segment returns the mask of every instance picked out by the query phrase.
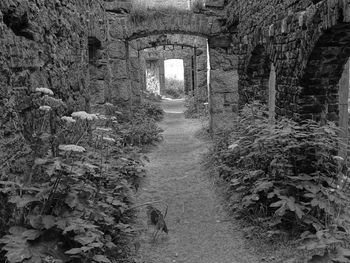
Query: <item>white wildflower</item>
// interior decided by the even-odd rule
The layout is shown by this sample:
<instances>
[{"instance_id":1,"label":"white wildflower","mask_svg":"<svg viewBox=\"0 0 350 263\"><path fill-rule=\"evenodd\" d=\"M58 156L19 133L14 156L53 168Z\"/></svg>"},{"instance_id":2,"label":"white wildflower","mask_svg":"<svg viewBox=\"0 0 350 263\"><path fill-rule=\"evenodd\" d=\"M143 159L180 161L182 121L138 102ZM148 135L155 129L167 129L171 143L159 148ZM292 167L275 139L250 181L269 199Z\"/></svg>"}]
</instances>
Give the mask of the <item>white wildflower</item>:
<instances>
[{"instance_id":1,"label":"white wildflower","mask_svg":"<svg viewBox=\"0 0 350 263\"><path fill-rule=\"evenodd\" d=\"M49 111L52 109L50 108L52 107L48 106L44 105L46 106L41 106L40 105L39 110L45 111Z\"/></svg>"},{"instance_id":2,"label":"white wildflower","mask_svg":"<svg viewBox=\"0 0 350 263\"><path fill-rule=\"evenodd\" d=\"M97 115L95 114L90 114L84 111L80 111L78 112L74 112L70 115L73 117L79 118L83 120L93 120L98 119Z\"/></svg>"},{"instance_id":3,"label":"white wildflower","mask_svg":"<svg viewBox=\"0 0 350 263\"><path fill-rule=\"evenodd\" d=\"M81 146L75 145L59 145L59 149L63 151L81 152L84 152L85 150L85 148Z\"/></svg>"},{"instance_id":4,"label":"white wildflower","mask_svg":"<svg viewBox=\"0 0 350 263\"><path fill-rule=\"evenodd\" d=\"M105 105L110 107L114 107L114 105L110 103L105 103Z\"/></svg>"},{"instance_id":5,"label":"white wildflower","mask_svg":"<svg viewBox=\"0 0 350 263\"><path fill-rule=\"evenodd\" d=\"M229 150L233 150L237 147L240 146L236 143L232 144L228 147Z\"/></svg>"},{"instance_id":6,"label":"white wildflower","mask_svg":"<svg viewBox=\"0 0 350 263\"><path fill-rule=\"evenodd\" d=\"M105 115L99 114L97 115L99 119L103 120L107 120L107 117Z\"/></svg>"},{"instance_id":7,"label":"white wildflower","mask_svg":"<svg viewBox=\"0 0 350 263\"><path fill-rule=\"evenodd\" d=\"M206 103L204 103L202 104L206 106L210 104L208 102L204 102Z\"/></svg>"},{"instance_id":8,"label":"white wildflower","mask_svg":"<svg viewBox=\"0 0 350 263\"><path fill-rule=\"evenodd\" d=\"M96 130L105 132L109 132L113 130L111 128L107 128L97 127Z\"/></svg>"},{"instance_id":9,"label":"white wildflower","mask_svg":"<svg viewBox=\"0 0 350 263\"><path fill-rule=\"evenodd\" d=\"M76 123L76 120L71 117L67 116L63 116L61 119L64 121L66 121L68 123Z\"/></svg>"},{"instance_id":10,"label":"white wildflower","mask_svg":"<svg viewBox=\"0 0 350 263\"><path fill-rule=\"evenodd\" d=\"M334 159L338 161L344 161L344 158L340 156L333 156Z\"/></svg>"},{"instance_id":11,"label":"white wildflower","mask_svg":"<svg viewBox=\"0 0 350 263\"><path fill-rule=\"evenodd\" d=\"M115 139L108 137L103 137L103 141L104 140L108 142L115 142Z\"/></svg>"},{"instance_id":12,"label":"white wildflower","mask_svg":"<svg viewBox=\"0 0 350 263\"><path fill-rule=\"evenodd\" d=\"M51 97L47 95L46 94L43 98L44 103L47 105L51 106L52 108L56 108L60 107L65 106L65 103L61 100L63 99L58 99Z\"/></svg>"},{"instance_id":13,"label":"white wildflower","mask_svg":"<svg viewBox=\"0 0 350 263\"><path fill-rule=\"evenodd\" d=\"M54 95L53 91L50 89L44 87L40 87L35 89L36 92L40 92L44 94L50 95Z\"/></svg>"}]
</instances>

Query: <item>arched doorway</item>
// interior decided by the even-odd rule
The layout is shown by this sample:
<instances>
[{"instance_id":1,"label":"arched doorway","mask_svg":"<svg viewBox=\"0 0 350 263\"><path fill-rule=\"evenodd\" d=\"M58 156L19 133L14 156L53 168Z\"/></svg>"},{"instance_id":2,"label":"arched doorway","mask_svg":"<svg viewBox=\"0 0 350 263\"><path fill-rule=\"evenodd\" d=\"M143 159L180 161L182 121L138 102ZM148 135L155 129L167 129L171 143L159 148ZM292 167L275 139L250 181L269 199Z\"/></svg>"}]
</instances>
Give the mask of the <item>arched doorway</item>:
<instances>
[{"instance_id":1,"label":"arched doorway","mask_svg":"<svg viewBox=\"0 0 350 263\"><path fill-rule=\"evenodd\" d=\"M350 54L350 23L340 23L323 32L316 43L311 53L302 77L299 84L301 88L299 103L300 115L302 119L312 119L322 124L328 121L333 121L338 124L341 129L341 135L344 145L340 151L342 155L346 155L345 147L348 143L348 120L349 116L348 111L349 75L349 69L348 62Z\"/></svg>"}]
</instances>

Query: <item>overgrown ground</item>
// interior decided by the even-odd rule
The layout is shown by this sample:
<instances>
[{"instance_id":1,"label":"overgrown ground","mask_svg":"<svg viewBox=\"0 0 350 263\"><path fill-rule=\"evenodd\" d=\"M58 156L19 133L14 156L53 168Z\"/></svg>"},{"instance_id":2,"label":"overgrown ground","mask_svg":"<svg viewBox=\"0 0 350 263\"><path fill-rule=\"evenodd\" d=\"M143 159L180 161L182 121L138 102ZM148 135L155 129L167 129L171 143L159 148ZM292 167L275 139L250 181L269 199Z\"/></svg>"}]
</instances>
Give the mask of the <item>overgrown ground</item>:
<instances>
[{"instance_id":1,"label":"overgrown ground","mask_svg":"<svg viewBox=\"0 0 350 263\"><path fill-rule=\"evenodd\" d=\"M269 251L280 262L350 262L349 237L350 230L349 203L349 171L343 158L337 155L339 146L341 142L338 136L340 130L332 123L321 124L308 120L299 123L283 118L270 122L264 105L255 102L244 107L232 130L223 132L217 135L211 148L207 165L213 172L214 177L223 185L222 190L228 205L228 209L235 217L239 218L243 229L252 246L258 247L260 251ZM291 261L286 261L289 257Z\"/></svg>"},{"instance_id":2,"label":"overgrown ground","mask_svg":"<svg viewBox=\"0 0 350 263\"><path fill-rule=\"evenodd\" d=\"M172 101L164 101L163 106L166 112L165 118L161 125L164 130L164 141L149 153L150 163L146 166L147 176L139 192L137 203L141 204L152 201L164 201L155 205L163 211L168 204L168 213L166 220L169 230L169 235L162 234L154 243L151 236L153 229L145 230L139 240L141 245L138 262L155 263L181 262L192 263L247 263L262 262L262 258L255 256L245 242L243 235L235 221L228 217L220 202L220 198L215 194L215 187L212 179L203 169L201 161L209 146L208 141L199 140L195 135L202 127L201 121L185 119L183 114L184 108L184 100L176 100ZM147 229L146 221L147 221L145 209L141 207L139 229Z\"/></svg>"},{"instance_id":3,"label":"overgrown ground","mask_svg":"<svg viewBox=\"0 0 350 263\"><path fill-rule=\"evenodd\" d=\"M69 114L62 100L55 98L55 94L47 88L37 88L34 94L33 106L38 117L33 124L35 133L31 134L33 142L28 159L29 172L24 174L15 174L12 170L2 171L0 178L0 249L0 262L19 263L66 263L70 262L83 263L100 262L104 263L125 262L132 262L133 252L130 242L136 231L130 227L134 217L132 202L133 193L138 189L140 180L145 174L143 164L145 159L141 151L143 147L161 139L160 130L156 123L162 116L163 112L159 107L146 103L131 109L106 103L100 110L100 114L92 114L82 111Z\"/></svg>"},{"instance_id":4,"label":"overgrown ground","mask_svg":"<svg viewBox=\"0 0 350 263\"><path fill-rule=\"evenodd\" d=\"M160 124L164 130L164 141L148 155L151 161L146 167L148 176L140 192L137 203L156 202L156 206L163 211L168 206L167 222L170 235L162 235L155 243L152 238L153 229L147 229L145 211L141 208L139 228L144 230L137 243L141 245L138 262L154 263L161 262L238 262L302 263L329 262L348 262L346 219L342 214L346 200L340 196L331 189L338 176L337 163L342 158L335 156L336 138L332 126L320 127L312 122L301 125L285 120L272 130L265 120L265 113L257 111L253 119L242 117L235 130L212 141L209 140L205 125L198 119L185 119L183 113L183 100L162 102L166 112L166 119ZM316 180L312 174L295 176L286 170L289 161L293 160L305 162L304 156L309 148L321 147L315 152L322 155L313 160L314 151L310 151L311 156L307 165L318 171ZM274 173L270 178L269 173L277 165L279 173ZM274 167L268 169L263 168L270 165L272 157ZM275 194L266 199L265 195L271 191ZM314 219L308 227L309 218ZM284 161L281 167L276 162ZM329 182L316 185L323 180ZM343 204L333 203L334 199ZM250 116L249 106L246 113ZM329 198L324 207L325 198ZM324 222L324 213L328 213ZM338 212L334 215L333 209Z\"/></svg>"}]
</instances>

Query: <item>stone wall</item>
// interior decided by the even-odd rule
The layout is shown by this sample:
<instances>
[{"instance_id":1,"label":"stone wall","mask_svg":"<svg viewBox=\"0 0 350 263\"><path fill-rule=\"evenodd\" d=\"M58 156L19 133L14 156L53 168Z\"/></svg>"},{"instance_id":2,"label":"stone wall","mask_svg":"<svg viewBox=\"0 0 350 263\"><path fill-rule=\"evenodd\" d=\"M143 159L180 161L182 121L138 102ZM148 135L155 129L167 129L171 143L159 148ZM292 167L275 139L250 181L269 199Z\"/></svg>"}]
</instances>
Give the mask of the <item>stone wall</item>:
<instances>
[{"instance_id":1,"label":"stone wall","mask_svg":"<svg viewBox=\"0 0 350 263\"><path fill-rule=\"evenodd\" d=\"M338 83L350 53L349 47L350 43L349 30L350 26L349 1L337 1L327 0L313 1L309 0L301 1L294 0L284 1L256 0L250 1L238 0L230 3L227 9L227 18L233 42L237 44L235 52L239 55L240 99L244 103L244 93L250 94L254 93L261 97L261 91L266 94L269 72L273 65L276 71L276 114L293 117L296 119L311 118L315 120L337 120L339 115L338 98ZM259 92L251 92L252 87Z\"/></svg>"},{"instance_id":2,"label":"stone wall","mask_svg":"<svg viewBox=\"0 0 350 263\"><path fill-rule=\"evenodd\" d=\"M170 59L184 59L184 88L186 95L193 91L193 77L192 70L193 72L192 64L192 60L194 53L194 49L189 47L173 46L160 46L158 47L145 49L140 52L140 56L141 60L158 60L160 59L164 61ZM165 86L165 81L163 82L160 76L160 95L166 87L161 85L164 84Z\"/></svg>"},{"instance_id":3,"label":"stone wall","mask_svg":"<svg viewBox=\"0 0 350 263\"><path fill-rule=\"evenodd\" d=\"M190 1L192 0L133 0L133 4L136 6L140 5L143 6L151 7L155 8L170 7L168 6L174 7L180 9L188 9L190 5Z\"/></svg>"},{"instance_id":4,"label":"stone wall","mask_svg":"<svg viewBox=\"0 0 350 263\"><path fill-rule=\"evenodd\" d=\"M89 59L88 54L88 40L91 35L100 38L105 36L102 6L97 2L92 3L87 0L78 1L73 0L61 1L44 0L40 1L20 0L0 1L0 117L0 170L18 174L23 174L33 161L32 147L37 139L35 135L39 128L36 120L42 117L42 113L39 109L38 100L39 94L34 91L37 87L45 87L51 89L54 93L56 98L62 99L66 104L66 111L69 115L72 111L88 109L89 99L89 93L87 76Z\"/></svg>"},{"instance_id":5,"label":"stone wall","mask_svg":"<svg viewBox=\"0 0 350 263\"><path fill-rule=\"evenodd\" d=\"M190 76L190 69L185 70L187 72L186 76L191 77L191 80L186 79L186 90L192 90L198 104L202 104L208 101L208 62L207 58L208 54L207 45L207 39L201 36L186 34L180 34L164 33L162 34L153 34L128 41L129 45L129 54L145 58L152 58L160 59L158 58L169 59L171 57L179 56L178 58L191 56L191 62L187 61L185 64L189 67L193 68L194 74ZM144 50L148 50L145 54ZM190 81L193 79L194 77L194 81ZM166 54L171 54L170 56Z\"/></svg>"}]
</instances>

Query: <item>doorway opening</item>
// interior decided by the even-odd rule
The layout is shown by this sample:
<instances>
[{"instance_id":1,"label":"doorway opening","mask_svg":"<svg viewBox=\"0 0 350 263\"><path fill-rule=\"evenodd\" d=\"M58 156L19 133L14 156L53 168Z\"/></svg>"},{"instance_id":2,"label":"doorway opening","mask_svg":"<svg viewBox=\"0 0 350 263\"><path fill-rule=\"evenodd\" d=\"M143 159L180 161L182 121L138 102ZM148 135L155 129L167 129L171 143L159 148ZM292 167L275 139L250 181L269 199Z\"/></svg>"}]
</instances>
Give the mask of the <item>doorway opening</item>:
<instances>
[{"instance_id":1,"label":"doorway opening","mask_svg":"<svg viewBox=\"0 0 350 263\"><path fill-rule=\"evenodd\" d=\"M183 98L188 91L188 86L187 84L187 89L185 89L185 76L184 63L183 59L169 59L164 61L164 67L165 71L164 73L165 79L165 83L164 92L162 92L162 95L168 98L174 99L178 99Z\"/></svg>"}]
</instances>

